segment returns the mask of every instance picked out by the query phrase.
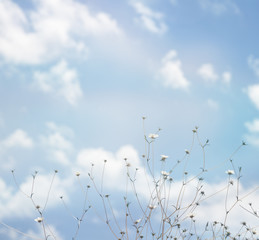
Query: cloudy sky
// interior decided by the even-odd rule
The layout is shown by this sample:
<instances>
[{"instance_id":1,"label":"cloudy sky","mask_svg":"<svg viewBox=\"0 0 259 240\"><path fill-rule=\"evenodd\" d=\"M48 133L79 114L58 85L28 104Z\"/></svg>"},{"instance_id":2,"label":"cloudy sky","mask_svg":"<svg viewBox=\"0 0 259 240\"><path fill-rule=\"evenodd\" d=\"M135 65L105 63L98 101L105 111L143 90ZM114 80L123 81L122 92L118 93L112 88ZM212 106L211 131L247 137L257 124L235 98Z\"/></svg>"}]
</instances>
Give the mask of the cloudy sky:
<instances>
[{"instance_id":1,"label":"cloudy sky","mask_svg":"<svg viewBox=\"0 0 259 240\"><path fill-rule=\"evenodd\" d=\"M244 195L258 186L259 126L259 66L258 1L226 0L131 0L127 1L45 0L0 0L0 209L0 222L15 227L28 234L42 238L40 226L33 220L39 216L29 199L17 189L10 170L15 169L15 177L23 192L30 193L34 171L39 171L35 184L38 200L44 205L54 170L58 170L46 211L49 224L58 239L70 239L76 230L76 223L63 206L58 196L64 196L72 212L80 212L83 196L74 173L81 171L83 185L89 182L87 175L92 162L96 162L95 175L101 176L103 159L107 159L105 188L107 192L113 192L116 212L120 213L118 199L122 199L124 188L120 173L125 172L123 159L127 157L132 165L143 168L141 155L145 153L145 146L142 117L146 116L145 125L146 134L155 133L160 127L159 137L155 140L154 157L159 160L161 154L168 155L168 168L185 155L185 150L191 146L194 126L199 126L199 135L202 142L209 138L209 144L206 148L206 165L212 166L222 163L218 169L204 176L207 185L218 189L228 178L224 171L234 168L226 159L245 141L248 145L242 148L232 157L236 167L242 166L242 188ZM79 238L86 235L93 239L114 239L108 230L98 231L107 227L92 210L90 217L85 220ZM201 165L202 154L196 140L195 145L197 150L189 160L188 171L196 173ZM18 233L2 225L0 229L0 237L6 239L23 239ZM209 202L218 210L220 200ZM256 192L250 196L255 203L259 198ZM244 212L234 214L234 219L239 219ZM97 197L93 195L92 200L97 202ZM176 172L173 178L182 175Z\"/></svg>"}]
</instances>

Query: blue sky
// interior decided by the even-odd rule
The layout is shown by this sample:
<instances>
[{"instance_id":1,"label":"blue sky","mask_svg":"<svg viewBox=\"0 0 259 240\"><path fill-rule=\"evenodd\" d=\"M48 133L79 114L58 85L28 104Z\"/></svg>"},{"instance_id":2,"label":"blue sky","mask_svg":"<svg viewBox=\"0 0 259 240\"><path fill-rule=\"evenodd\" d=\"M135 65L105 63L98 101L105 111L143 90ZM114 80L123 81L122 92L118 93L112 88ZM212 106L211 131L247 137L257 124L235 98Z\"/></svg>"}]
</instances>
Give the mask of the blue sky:
<instances>
[{"instance_id":1,"label":"blue sky","mask_svg":"<svg viewBox=\"0 0 259 240\"><path fill-rule=\"evenodd\" d=\"M76 185L75 171L87 175L91 161L98 161L106 157L111 159L111 168L106 170L111 182L105 187L117 196L121 191L121 187L117 186L121 160L129 154L136 165L142 165L141 156L144 152L142 116L147 117L145 121L147 134L162 129L156 142L154 154L157 159L162 154L169 155L171 163L182 157L191 144L194 125L199 127L199 133L202 141L211 140L206 150L208 167L224 161L243 141L249 143L234 156L236 166L243 166L243 189L247 191L254 189L258 184L259 124L259 95L258 2L254 0L247 1L219 0L171 0L94 1L72 0L1 0L0 5L0 159L1 164L0 175L0 220L35 235L40 234L33 220L37 215L30 203L16 190L10 170L14 169L19 183L26 188L30 185L30 177L36 169L40 172L42 189L47 189L49 179L54 169L58 169L57 185L54 191L66 195L76 212L76 205L71 203L81 195L72 187ZM71 222L62 210L62 204L53 196L49 208L51 223L60 239L69 239ZM225 171L231 168L230 163L225 163L212 174L206 174L207 184L221 184L226 177ZM81 237L85 234L94 239L96 229L102 225L92 215L90 222L85 223L89 230L82 230ZM197 151L189 165L190 171L197 171L201 152ZM0 233L6 239L17 239L17 235L2 227ZM60 215L69 220L61 226L53 215ZM256 203L259 197L257 192L252 197ZM44 193L40 193L39 199L44 199ZM85 175L83 181L90 181ZM182 175L176 172L175 178Z\"/></svg>"}]
</instances>

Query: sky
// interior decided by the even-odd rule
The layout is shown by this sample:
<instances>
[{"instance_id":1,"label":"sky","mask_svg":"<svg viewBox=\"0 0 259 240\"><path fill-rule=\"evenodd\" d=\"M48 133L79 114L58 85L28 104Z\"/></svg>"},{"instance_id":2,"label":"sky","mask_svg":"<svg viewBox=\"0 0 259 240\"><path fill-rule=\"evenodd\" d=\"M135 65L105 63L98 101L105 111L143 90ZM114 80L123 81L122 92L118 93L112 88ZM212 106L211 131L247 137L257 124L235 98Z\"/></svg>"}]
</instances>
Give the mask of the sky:
<instances>
[{"instance_id":1,"label":"sky","mask_svg":"<svg viewBox=\"0 0 259 240\"><path fill-rule=\"evenodd\" d=\"M191 149L195 126L198 126L199 139L204 143L209 139L209 143L206 147L206 167L211 168L219 163L219 168L204 175L208 189L219 189L229 179L225 171L234 169L229 160L230 155L236 167L242 166L241 188L243 197L258 186L259 126L259 79L258 16L259 2L255 0L244 1L240 0L147 0L110 1L64 0L0 0L0 211L0 239L24 239L19 233L4 224L30 235L43 239L41 225L33 220L39 216L28 196L32 185L33 174L38 171L35 183L35 198L44 206L54 171L58 169L46 208L46 220L59 240L71 239L76 229L75 221L64 207L59 197L63 196L72 212L79 214L84 197L75 172L79 171L82 184L91 184L88 174L94 161L94 173L99 186L103 165L103 160L107 160L103 187L113 195L114 207L119 218L126 183L121 180L125 173L124 158L128 158L131 165L143 171L145 163L141 156L146 153L144 134L151 143L153 157L159 162L162 154L169 156L167 160L166 171ZM114 239L113 235L91 208L78 235L78 239ZM203 155L196 139L188 164L190 174L195 175L201 166ZM224 194L208 203L200 212L200 220L209 209L215 209L211 216L219 217L220 204L224 204ZM258 219L240 208L232 217L238 225L243 217L251 220L251 226L258 225ZM102 204L98 194L91 194L92 201L103 215ZM142 194L143 202L147 199L145 188L140 176L138 189ZM171 174L176 184L181 183L182 169ZM254 192L244 200L258 202L259 192ZM160 127L157 139L148 138L149 133L156 133ZM247 143L235 155L231 155L243 142ZM158 166L154 173L161 173ZM13 178L12 169L17 182Z\"/></svg>"}]
</instances>

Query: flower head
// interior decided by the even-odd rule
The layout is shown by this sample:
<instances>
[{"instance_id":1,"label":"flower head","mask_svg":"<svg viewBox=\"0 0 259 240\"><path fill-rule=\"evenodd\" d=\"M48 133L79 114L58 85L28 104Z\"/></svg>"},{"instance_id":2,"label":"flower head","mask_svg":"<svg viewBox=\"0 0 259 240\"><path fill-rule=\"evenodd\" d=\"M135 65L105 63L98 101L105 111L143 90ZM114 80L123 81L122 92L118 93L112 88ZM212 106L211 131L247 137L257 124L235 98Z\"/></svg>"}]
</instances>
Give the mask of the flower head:
<instances>
[{"instance_id":1,"label":"flower head","mask_svg":"<svg viewBox=\"0 0 259 240\"><path fill-rule=\"evenodd\" d=\"M41 223L43 220L43 218L41 217L39 217L33 220L36 222Z\"/></svg>"},{"instance_id":2,"label":"flower head","mask_svg":"<svg viewBox=\"0 0 259 240\"><path fill-rule=\"evenodd\" d=\"M141 220L142 219L137 219L134 223L134 224L138 224Z\"/></svg>"},{"instance_id":3,"label":"flower head","mask_svg":"<svg viewBox=\"0 0 259 240\"><path fill-rule=\"evenodd\" d=\"M235 174L234 170L228 170L227 169L226 174L230 175L234 175Z\"/></svg>"},{"instance_id":4,"label":"flower head","mask_svg":"<svg viewBox=\"0 0 259 240\"><path fill-rule=\"evenodd\" d=\"M80 172L77 171L75 174L78 178L80 176Z\"/></svg>"},{"instance_id":5,"label":"flower head","mask_svg":"<svg viewBox=\"0 0 259 240\"><path fill-rule=\"evenodd\" d=\"M165 171L161 171L161 174L165 177L169 176L169 173Z\"/></svg>"},{"instance_id":6,"label":"flower head","mask_svg":"<svg viewBox=\"0 0 259 240\"><path fill-rule=\"evenodd\" d=\"M158 138L160 136L157 134L149 134L149 138L154 139Z\"/></svg>"},{"instance_id":7,"label":"flower head","mask_svg":"<svg viewBox=\"0 0 259 240\"><path fill-rule=\"evenodd\" d=\"M153 210L157 207L155 205L151 205L151 204L147 207L151 210Z\"/></svg>"},{"instance_id":8,"label":"flower head","mask_svg":"<svg viewBox=\"0 0 259 240\"><path fill-rule=\"evenodd\" d=\"M160 155L161 157L161 161L165 161L168 157L167 155Z\"/></svg>"}]
</instances>

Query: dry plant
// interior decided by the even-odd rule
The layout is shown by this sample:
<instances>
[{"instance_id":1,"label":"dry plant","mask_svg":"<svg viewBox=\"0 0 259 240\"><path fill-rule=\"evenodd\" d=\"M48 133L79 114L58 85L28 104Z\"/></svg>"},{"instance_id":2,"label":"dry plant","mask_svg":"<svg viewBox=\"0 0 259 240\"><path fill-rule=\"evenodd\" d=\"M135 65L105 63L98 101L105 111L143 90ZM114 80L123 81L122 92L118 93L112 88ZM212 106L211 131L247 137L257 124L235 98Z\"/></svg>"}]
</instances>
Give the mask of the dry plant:
<instances>
[{"instance_id":1,"label":"dry plant","mask_svg":"<svg viewBox=\"0 0 259 240\"><path fill-rule=\"evenodd\" d=\"M250 192L243 195L240 192L241 167L236 168L232 157L247 143L242 142L240 146L225 160L208 169L206 163L205 150L209 143L209 139L203 143L200 139L197 126L192 131L193 134L191 146L184 153L181 159L173 163L168 161L168 155L161 155L159 160L155 158L155 145L161 129L152 134L146 135L144 123L145 119L143 116L143 123L145 147L145 152L142 156L142 160L141 175L139 168L131 165L130 160L124 157L126 178L125 191L120 198L115 201L122 200L122 207L119 211L119 217L113 205L112 195L105 192L104 181L105 183L105 172L109 165L109 160L103 160L103 169L98 169L100 177L100 182L96 181L94 171L95 165L91 163L91 169L88 174L89 179L86 184L82 181L80 172L75 173L79 185L84 195L83 205L80 217L75 216L72 212L62 196L60 198L67 212L76 222L76 226L75 233L70 239L74 240L78 239L78 234L82 223L89 209L93 210L100 220L107 225L115 240L132 240L147 239L149 240L184 239L258 239L255 226L252 227L244 221L240 221L240 228L233 232L228 226L229 217L235 208L239 208L242 211L247 212L259 218L258 212L254 208L252 203L244 205L243 200L256 191L259 187L257 187ZM224 216L222 216L223 221L209 221L202 227L195 215L199 212L199 208L203 205L210 199L224 192ZM44 216L54 179L57 171L54 172L44 206L39 206L34 199L34 185L37 172L32 176L32 185L30 194L23 192L20 188L15 178L14 171L12 171L14 181L22 193L31 200L32 204L38 213L38 217L34 220L41 224L44 240L53 239L57 239L45 220ZM205 189L204 174L211 173L226 163L230 163L231 169L226 171L226 184L222 187L211 194L207 194ZM187 171L188 167L195 143L198 143L202 151L201 165L198 173L194 174ZM93 189L98 195L104 210L101 214L89 196L89 191ZM0 222L4 226L11 229L32 239L39 239L28 235L2 222ZM177 182L173 176L180 172L182 177Z\"/></svg>"}]
</instances>

